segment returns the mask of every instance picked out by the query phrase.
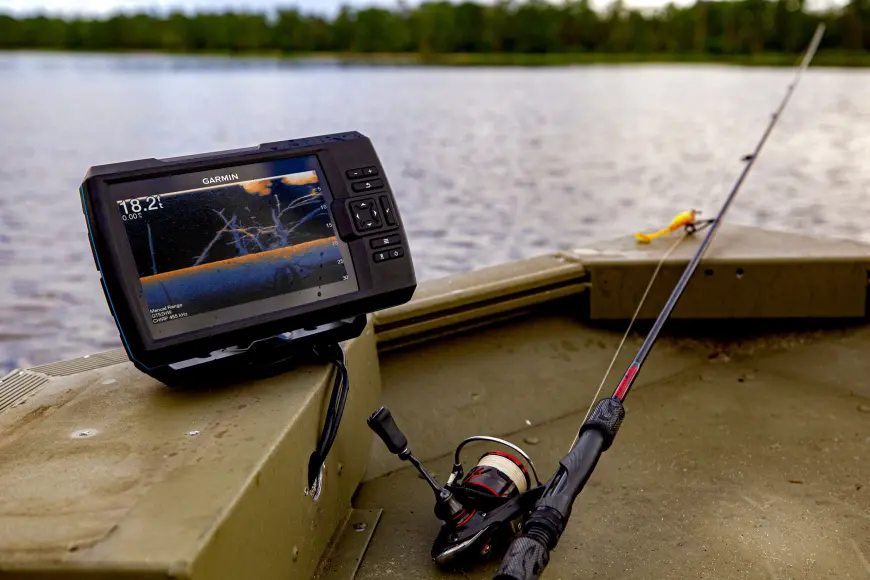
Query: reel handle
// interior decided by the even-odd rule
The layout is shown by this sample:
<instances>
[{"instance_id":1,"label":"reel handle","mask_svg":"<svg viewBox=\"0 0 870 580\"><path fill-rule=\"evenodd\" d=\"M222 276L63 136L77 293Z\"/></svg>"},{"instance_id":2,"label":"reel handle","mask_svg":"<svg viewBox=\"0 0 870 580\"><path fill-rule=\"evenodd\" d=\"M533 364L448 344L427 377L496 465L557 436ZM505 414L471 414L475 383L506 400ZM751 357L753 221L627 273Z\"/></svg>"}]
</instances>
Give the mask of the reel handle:
<instances>
[{"instance_id":1,"label":"reel handle","mask_svg":"<svg viewBox=\"0 0 870 580\"><path fill-rule=\"evenodd\" d=\"M391 453L398 455L402 454L408 450L408 441L395 422L389 409L385 407L381 407L367 419L367 423L372 430L379 436Z\"/></svg>"},{"instance_id":2,"label":"reel handle","mask_svg":"<svg viewBox=\"0 0 870 580\"><path fill-rule=\"evenodd\" d=\"M452 522L465 510L462 505L449 490L439 485L432 475L412 453L408 446L407 438L400 430L396 424L389 409L382 406L367 419L367 424L382 440L390 452L397 455L401 460L410 462L423 477L433 491L436 498L435 513L438 518L445 522Z\"/></svg>"}]
</instances>

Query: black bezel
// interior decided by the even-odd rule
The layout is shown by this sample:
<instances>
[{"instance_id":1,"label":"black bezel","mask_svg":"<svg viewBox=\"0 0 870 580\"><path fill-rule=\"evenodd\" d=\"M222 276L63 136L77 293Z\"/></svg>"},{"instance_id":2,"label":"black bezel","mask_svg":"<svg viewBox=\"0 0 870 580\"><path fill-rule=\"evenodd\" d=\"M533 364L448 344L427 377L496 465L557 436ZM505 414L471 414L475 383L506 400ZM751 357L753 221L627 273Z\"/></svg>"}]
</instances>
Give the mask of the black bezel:
<instances>
[{"instance_id":1,"label":"black bezel","mask_svg":"<svg viewBox=\"0 0 870 580\"><path fill-rule=\"evenodd\" d=\"M141 368L145 369L202 356L221 348L246 344L264 337L335 321L402 303L410 299L417 284L409 249L404 243L404 258L374 265L368 238L387 234L405 236L386 176L370 140L356 132L267 144L245 149L164 160L152 159L90 168L81 189L82 203L97 268L101 272L103 288L129 357ZM283 310L161 339L153 339L137 297L141 288L124 227L117 210L117 200L124 198L118 185L177 174L220 170L226 168L310 155L316 156L323 172L322 177L333 197L331 208L339 239L347 245L358 287L358 291ZM390 195L398 224L393 227L380 228L377 232L361 233L354 228L346 209L352 196L358 198L366 195L352 192L346 172L352 168L377 166L386 187L372 196Z\"/></svg>"}]
</instances>

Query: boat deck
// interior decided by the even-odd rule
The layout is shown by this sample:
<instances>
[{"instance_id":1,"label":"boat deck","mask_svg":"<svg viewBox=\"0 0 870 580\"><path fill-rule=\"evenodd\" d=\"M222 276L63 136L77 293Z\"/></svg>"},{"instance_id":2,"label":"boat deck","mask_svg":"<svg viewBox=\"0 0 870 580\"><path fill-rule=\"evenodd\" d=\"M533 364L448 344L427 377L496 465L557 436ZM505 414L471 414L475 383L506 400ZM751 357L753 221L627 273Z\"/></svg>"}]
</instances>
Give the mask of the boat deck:
<instances>
[{"instance_id":1,"label":"boat deck","mask_svg":"<svg viewBox=\"0 0 870 580\"><path fill-rule=\"evenodd\" d=\"M169 389L135 370L121 350L14 372L0 383L0 578L103 580L110 578L211 580L311 578L341 580L492 578L500 558L460 574L442 574L428 555L438 528L431 491L412 469L375 441L364 420L380 403L388 406L417 456L444 482L457 444L470 435L507 437L532 455L544 480L551 476L578 429L621 338L665 246L640 246L628 238L422 284L412 302L373 315L364 334L345 344L351 388L341 428L327 461L325 483L317 502L305 494L308 458L318 439L333 380L329 365L304 365L286 374L224 388ZM870 321L867 316L870 246L724 226L634 384L622 429L575 504L571 520L544 576L544 580L696 578L779 580L870 580ZM643 323L628 340L600 397L608 396L633 357L698 240L688 240L664 264L640 317ZM467 471L483 449L471 446L463 457Z\"/></svg>"},{"instance_id":2,"label":"boat deck","mask_svg":"<svg viewBox=\"0 0 870 580\"><path fill-rule=\"evenodd\" d=\"M570 523L543 577L552 579L613 578L870 579L870 341L870 328L760 334L754 324L725 342L672 336L656 347L627 401L627 416L615 444L604 456L575 506ZM466 436L479 433L506 436L533 456L543 479L549 478L578 428L621 334L594 329L553 314L382 355L384 399L415 450L442 483L452 464L452 447ZM432 514L432 493L411 467L389 461L377 440L369 468L371 477L359 487L353 506L384 510L356 578L362 580L398 578L492 578L499 558L463 574L440 574L428 554L439 524ZM612 389L640 343L637 337L627 344L605 389ZM427 360L426 367L411 374L415 360ZM466 466L480 455L475 448L465 456Z\"/></svg>"}]
</instances>

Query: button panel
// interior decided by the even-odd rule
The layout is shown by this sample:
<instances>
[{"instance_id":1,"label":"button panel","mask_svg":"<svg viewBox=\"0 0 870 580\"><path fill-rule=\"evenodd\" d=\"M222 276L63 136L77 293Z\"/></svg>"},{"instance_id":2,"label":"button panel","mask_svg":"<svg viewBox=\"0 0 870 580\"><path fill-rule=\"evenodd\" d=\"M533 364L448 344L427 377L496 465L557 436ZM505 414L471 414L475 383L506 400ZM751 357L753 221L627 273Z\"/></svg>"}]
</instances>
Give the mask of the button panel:
<instances>
[{"instance_id":1,"label":"button panel","mask_svg":"<svg viewBox=\"0 0 870 580\"><path fill-rule=\"evenodd\" d=\"M354 192L360 192L380 189L384 187L384 183L382 179L374 179L360 182L356 182L352 184L352 188Z\"/></svg>"},{"instance_id":2,"label":"button panel","mask_svg":"<svg viewBox=\"0 0 870 580\"><path fill-rule=\"evenodd\" d=\"M381 213L372 199L366 199L350 203L351 211L355 226L360 231L365 231L375 229L381 227Z\"/></svg>"},{"instance_id":3,"label":"button panel","mask_svg":"<svg viewBox=\"0 0 870 580\"><path fill-rule=\"evenodd\" d=\"M346 171L346 174L349 179L357 179L365 177L371 177L379 175L378 167L372 166L368 166L370 167L365 167Z\"/></svg>"},{"instance_id":4,"label":"button panel","mask_svg":"<svg viewBox=\"0 0 870 580\"><path fill-rule=\"evenodd\" d=\"M394 235L389 235L371 239L370 244L373 249L377 249L395 245L401 243L401 237L396 234L392 234Z\"/></svg>"},{"instance_id":5,"label":"button panel","mask_svg":"<svg viewBox=\"0 0 870 580\"><path fill-rule=\"evenodd\" d=\"M383 213L385 220L388 226L394 226L398 223L395 218L394 212L389 199L387 196L380 196L380 203Z\"/></svg>"},{"instance_id":6,"label":"button panel","mask_svg":"<svg viewBox=\"0 0 870 580\"><path fill-rule=\"evenodd\" d=\"M373 258L376 263L378 263L398 258L404 256L404 249L400 247L395 249L386 250L373 254Z\"/></svg>"}]
</instances>

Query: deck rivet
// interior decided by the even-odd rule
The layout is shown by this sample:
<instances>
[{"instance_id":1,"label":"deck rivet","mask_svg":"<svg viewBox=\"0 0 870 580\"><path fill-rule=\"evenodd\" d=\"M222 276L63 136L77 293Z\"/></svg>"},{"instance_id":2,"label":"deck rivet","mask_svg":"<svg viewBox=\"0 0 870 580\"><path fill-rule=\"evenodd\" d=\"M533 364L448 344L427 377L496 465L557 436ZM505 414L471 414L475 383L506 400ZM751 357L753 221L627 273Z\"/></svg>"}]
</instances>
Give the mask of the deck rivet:
<instances>
[{"instance_id":1,"label":"deck rivet","mask_svg":"<svg viewBox=\"0 0 870 580\"><path fill-rule=\"evenodd\" d=\"M337 474L340 476L342 474L343 468L343 463L340 463L340 461L337 465Z\"/></svg>"},{"instance_id":2,"label":"deck rivet","mask_svg":"<svg viewBox=\"0 0 870 580\"><path fill-rule=\"evenodd\" d=\"M367 528L367 524L363 522L359 522L354 524L353 525L354 530L358 532L362 532L366 530Z\"/></svg>"},{"instance_id":3,"label":"deck rivet","mask_svg":"<svg viewBox=\"0 0 870 580\"><path fill-rule=\"evenodd\" d=\"M200 431L198 430L188 431L187 435L193 437L198 436L200 433Z\"/></svg>"},{"instance_id":4,"label":"deck rivet","mask_svg":"<svg viewBox=\"0 0 870 580\"><path fill-rule=\"evenodd\" d=\"M298 547L294 546L292 550L292 561L295 562L298 560L299 551Z\"/></svg>"},{"instance_id":5,"label":"deck rivet","mask_svg":"<svg viewBox=\"0 0 870 580\"><path fill-rule=\"evenodd\" d=\"M85 438L93 436L96 432L96 430L90 429L84 429L73 432L71 436L74 438Z\"/></svg>"}]
</instances>

